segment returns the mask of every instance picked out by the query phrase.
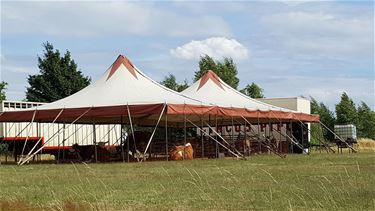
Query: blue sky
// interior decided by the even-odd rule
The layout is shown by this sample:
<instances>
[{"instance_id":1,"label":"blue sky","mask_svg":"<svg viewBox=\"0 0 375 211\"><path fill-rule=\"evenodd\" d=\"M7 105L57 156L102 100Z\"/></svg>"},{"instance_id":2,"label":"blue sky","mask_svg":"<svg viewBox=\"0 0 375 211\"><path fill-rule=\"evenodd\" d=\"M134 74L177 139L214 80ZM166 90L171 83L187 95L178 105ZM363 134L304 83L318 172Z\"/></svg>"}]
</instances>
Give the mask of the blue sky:
<instances>
[{"instance_id":1,"label":"blue sky","mask_svg":"<svg viewBox=\"0 0 375 211\"><path fill-rule=\"evenodd\" d=\"M343 91L347 92L357 104L362 100L375 109L374 84L374 1L313 1L309 0L293 1L279 0L277 1L249 1L227 2L223 1L191 2L174 1L166 2L147 2L61 1L57 2L41 1L1 1L1 80L8 82L7 98L11 100L24 100L28 74L38 74L37 56L43 54L42 43L48 41L61 51L69 50L83 73L95 81L111 64L119 54L125 54L143 71L155 80L160 81L169 73L175 74L180 82L186 78L190 83L198 66L199 55L206 53L220 60L224 56L231 56L237 64L241 88L252 82L259 84L265 91L266 97L312 96L328 105L333 109Z\"/></svg>"}]
</instances>

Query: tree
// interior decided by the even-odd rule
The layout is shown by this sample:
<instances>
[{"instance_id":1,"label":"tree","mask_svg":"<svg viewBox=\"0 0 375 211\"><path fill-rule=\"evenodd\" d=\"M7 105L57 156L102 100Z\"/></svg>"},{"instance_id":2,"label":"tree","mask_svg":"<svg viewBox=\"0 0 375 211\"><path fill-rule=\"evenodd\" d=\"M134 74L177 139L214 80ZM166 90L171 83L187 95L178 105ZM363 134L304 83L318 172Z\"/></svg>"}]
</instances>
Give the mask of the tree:
<instances>
[{"instance_id":1,"label":"tree","mask_svg":"<svg viewBox=\"0 0 375 211\"><path fill-rule=\"evenodd\" d=\"M0 102L6 100L6 95L5 90L7 89L6 86L9 85L5 82L4 81L0 82Z\"/></svg>"},{"instance_id":2,"label":"tree","mask_svg":"<svg viewBox=\"0 0 375 211\"><path fill-rule=\"evenodd\" d=\"M341 96L341 100L336 106L336 111L337 123L340 124L356 124L357 118L357 111L354 103L352 99L344 92Z\"/></svg>"},{"instance_id":3,"label":"tree","mask_svg":"<svg viewBox=\"0 0 375 211\"><path fill-rule=\"evenodd\" d=\"M189 85L187 80L186 78L182 84L179 84L177 91L180 92L181 92L187 88L189 87Z\"/></svg>"},{"instance_id":4,"label":"tree","mask_svg":"<svg viewBox=\"0 0 375 211\"><path fill-rule=\"evenodd\" d=\"M250 86L249 84L243 89L239 91L246 95L252 98L264 98L263 92L264 90L257 85L258 84L253 83L252 82Z\"/></svg>"},{"instance_id":5,"label":"tree","mask_svg":"<svg viewBox=\"0 0 375 211\"><path fill-rule=\"evenodd\" d=\"M317 100L312 97L311 98L311 114L316 114L320 115L320 121L328 127L333 131L336 120L332 111L330 111L328 107L322 102L319 103ZM333 140L334 138L333 134L330 132L326 130L323 130L323 137L327 140ZM321 130L321 128L316 127L312 127L312 132L313 134L317 134L320 133L314 130Z\"/></svg>"},{"instance_id":6,"label":"tree","mask_svg":"<svg viewBox=\"0 0 375 211\"><path fill-rule=\"evenodd\" d=\"M168 88L169 88L175 91L180 92L187 88L189 86L187 81L185 78L185 81L181 84L177 83L176 78L174 75L169 73L169 75L165 77L163 81L160 82L160 83Z\"/></svg>"},{"instance_id":7,"label":"tree","mask_svg":"<svg viewBox=\"0 0 375 211\"><path fill-rule=\"evenodd\" d=\"M38 66L40 70L40 73L35 75L29 75L28 80L30 87L27 88L26 95L27 100L39 102L50 102L55 101L73 94L90 84L91 79L82 75L81 71L77 70L77 65L71 57L69 50L61 57L59 50L54 50L53 45L48 42L43 44L44 50L44 54L42 58L38 56Z\"/></svg>"},{"instance_id":8,"label":"tree","mask_svg":"<svg viewBox=\"0 0 375 211\"><path fill-rule=\"evenodd\" d=\"M360 106L358 106L358 118L357 125L358 137L364 138L368 138L375 139L375 112L371 110L369 106L365 103L363 102L362 101Z\"/></svg>"},{"instance_id":9,"label":"tree","mask_svg":"<svg viewBox=\"0 0 375 211\"><path fill-rule=\"evenodd\" d=\"M216 61L208 55L204 55L206 56L201 57L199 63L199 70L195 72L194 82L200 79L208 70L212 70L213 71L226 83L232 87L236 89L237 89L239 83L239 79L237 77L238 72L237 69L236 65L233 60L234 59L228 58L224 58L223 62Z\"/></svg>"}]
</instances>

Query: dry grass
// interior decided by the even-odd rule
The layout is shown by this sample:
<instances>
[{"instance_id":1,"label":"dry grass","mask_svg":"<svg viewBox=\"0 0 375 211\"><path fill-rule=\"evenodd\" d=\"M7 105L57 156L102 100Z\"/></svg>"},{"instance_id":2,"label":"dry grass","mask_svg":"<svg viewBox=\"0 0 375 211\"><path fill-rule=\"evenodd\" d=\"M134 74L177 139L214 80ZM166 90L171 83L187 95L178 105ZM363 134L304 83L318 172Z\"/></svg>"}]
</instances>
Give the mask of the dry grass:
<instances>
[{"instance_id":1,"label":"dry grass","mask_svg":"<svg viewBox=\"0 0 375 211\"><path fill-rule=\"evenodd\" d=\"M358 150L363 151L375 151L375 140L367 138L360 138L362 139L358 139L358 141L357 146Z\"/></svg>"},{"instance_id":2,"label":"dry grass","mask_svg":"<svg viewBox=\"0 0 375 211\"><path fill-rule=\"evenodd\" d=\"M309 155L289 155L284 160L276 156L265 155L253 156L245 161L241 161L233 159L222 159L161 162L98 164L45 164L20 166L6 165L0 166L0 210L158 210L314 210L375 210L375 152L360 152L348 154L336 154L317 153Z\"/></svg>"}]
</instances>

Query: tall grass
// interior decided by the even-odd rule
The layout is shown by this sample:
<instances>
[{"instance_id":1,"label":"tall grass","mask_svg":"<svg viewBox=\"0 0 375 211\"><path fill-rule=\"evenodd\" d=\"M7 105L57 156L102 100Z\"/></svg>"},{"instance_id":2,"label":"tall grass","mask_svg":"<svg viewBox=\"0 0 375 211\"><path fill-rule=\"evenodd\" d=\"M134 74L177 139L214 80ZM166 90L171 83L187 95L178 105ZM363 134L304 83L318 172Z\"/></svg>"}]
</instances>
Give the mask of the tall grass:
<instances>
[{"instance_id":1,"label":"tall grass","mask_svg":"<svg viewBox=\"0 0 375 211\"><path fill-rule=\"evenodd\" d=\"M12 166L0 166L0 210L20 210L24 209L47 210L143 210L147 209L151 210L172 209L177 210L236 210L375 210L375 180L374 176L375 168L375 153L368 152L351 154L331 154L291 155L284 159L274 156L267 155L253 156L245 161L230 159L199 160L172 162L163 162L96 164L76 164Z\"/></svg>"}]
</instances>

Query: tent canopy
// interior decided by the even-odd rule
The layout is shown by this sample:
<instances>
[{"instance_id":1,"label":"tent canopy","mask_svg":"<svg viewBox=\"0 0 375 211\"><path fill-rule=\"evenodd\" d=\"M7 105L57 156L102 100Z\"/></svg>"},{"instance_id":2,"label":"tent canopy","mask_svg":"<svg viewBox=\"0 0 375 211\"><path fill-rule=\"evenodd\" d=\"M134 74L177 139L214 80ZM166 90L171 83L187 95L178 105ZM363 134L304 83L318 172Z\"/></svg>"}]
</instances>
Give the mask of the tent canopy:
<instances>
[{"instance_id":1,"label":"tent canopy","mask_svg":"<svg viewBox=\"0 0 375 211\"><path fill-rule=\"evenodd\" d=\"M54 102L37 107L18 111L12 111L0 113L0 122L29 122L33 119L37 122L53 122L57 116L56 122L62 122L69 123L75 121L79 123L127 123L129 114L133 118L133 123L141 125L153 125L161 117L161 113L168 115L168 124L173 123L179 124L187 117L193 121L199 122L203 119L211 120L213 116L219 116L224 122L233 117L238 118L242 117L274 119L275 115L284 119L291 119L296 118L295 113L285 109L274 107L271 114L270 105L256 101L243 95L226 84L211 71L182 93L176 92L163 86L148 77L141 71L125 56L120 55L99 80L93 83L75 94ZM320 118L310 115L304 116L297 116L303 121L315 121Z\"/></svg>"},{"instance_id":2,"label":"tent canopy","mask_svg":"<svg viewBox=\"0 0 375 211\"><path fill-rule=\"evenodd\" d=\"M180 93L201 101L204 101L222 107L232 108L236 110L236 108L244 108L243 114L244 117L254 117L262 119L278 119L285 120L289 119L291 120L312 121L319 121L319 116L302 113L297 112L292 110L279 107L264 103L245 95L227 84L220 78L211 69L197 81L189 87ZM255 109L257 111L255 116L251 115Z\"/></svg>"}]
</instances>

